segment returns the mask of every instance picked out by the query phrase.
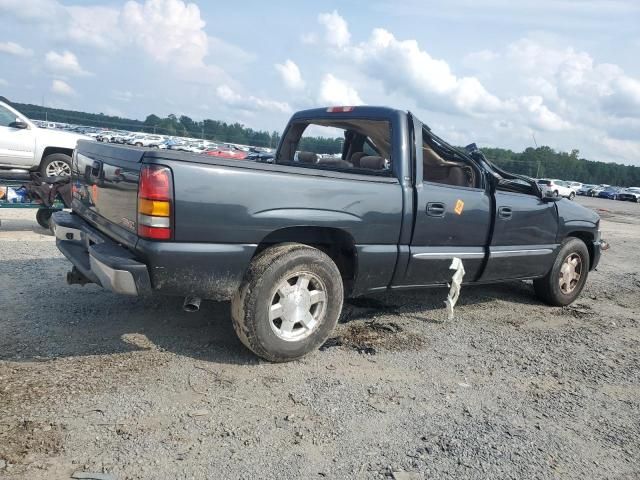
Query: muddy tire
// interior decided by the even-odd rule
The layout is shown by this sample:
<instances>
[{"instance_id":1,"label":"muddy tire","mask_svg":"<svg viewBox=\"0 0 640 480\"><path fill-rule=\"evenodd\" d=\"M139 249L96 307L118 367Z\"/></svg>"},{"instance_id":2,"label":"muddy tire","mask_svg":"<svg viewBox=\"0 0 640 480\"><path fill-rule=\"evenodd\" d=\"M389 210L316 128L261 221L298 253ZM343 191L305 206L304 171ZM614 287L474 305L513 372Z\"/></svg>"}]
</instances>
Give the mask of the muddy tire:
<instances>
[{"instance_id":1,"label":"muddy tire","mask_svg":"<svg viewBox=\"0 0 640 480\"><path fill-rule=\"evenodd\" d=\"M533 281L534 289L537 297L546 303L553 306L565 306L570 304L579 296L586 282L590 266L590 260L587 247L582 240L575 238L568 238L563 243L551 269L546 276Z\"/></svg>"},{"instance_id":2,"label":"muddy tire","mask_svg":"<svg viewBox=\"0 0 640 480\"><path fill-rule=\"evenodd\" d=\"M47 208L39 208L36 213L36 220L39 225L43 228L50 230L50 222L53 212L54 211Z\"/></svg>"},{"instance_id":3,"label":"muddy tire","mask_svg":"<svg viewBox=\"0 0 640 480\"><path fill-rule=\"evenodd\" d=\"M71 174L71 156L61 153L54 153L46 156L42 161L40 167L40 172L43 177L70 176Z\"/></svg>"},{"instance_id":4,"label":"muddy tire","mask_svg":"<svg viewBox=\"0 0 640 480\"><path fill-rule=\"evenodd\" d=\"M293 243L278 245L267 249L254 258L244 278L241 286L232 299L231 314L235 331L243 344L258 356L273 362L284 362L297 359L315 350L326 341L336 325L342 309L344 291L340 272L330 257L320 250L306 245Z\"/></svg>"}]
</instances>

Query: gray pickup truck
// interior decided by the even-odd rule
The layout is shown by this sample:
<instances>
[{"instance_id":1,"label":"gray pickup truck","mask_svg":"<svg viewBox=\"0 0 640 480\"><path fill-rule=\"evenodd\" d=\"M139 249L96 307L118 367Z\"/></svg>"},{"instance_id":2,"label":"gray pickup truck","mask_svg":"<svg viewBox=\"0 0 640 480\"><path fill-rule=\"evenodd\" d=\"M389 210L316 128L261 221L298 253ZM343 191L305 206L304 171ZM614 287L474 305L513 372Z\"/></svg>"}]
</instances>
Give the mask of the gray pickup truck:
<instances>
[{"instance_id":1,"label":"gray pickup truck","mask_svg":"<svg viewBox=\"0 0 640 480\"><path fill-rule=\"evenodd\" d=\"M534 180L508 173L491 164L473 145L462 150L447 144L411 113L388 108L363 106L314 109L296 113L287 126L272 163L215 158L205 155L80 142L72 161L73 212L57 212L53 219L58 248L74 264L66 279L71 284L95 283L113 292L132 295L160 294L185 296L185 309L199 309L200 299L231 300L232 319L239 338L253 353L272 361L294 360L317 348L328 338L340 316L345 296L445 285L451 281L451 259L461 258L465 271L464 283L473 284L532 278L536 295L551 305L568 305L580 294L589 272L597 266L603 245L597 213L564 199L543 196ZM340 138L341 154L324 154L318 136L333 144Z\"/></svg>"}]
</instances>

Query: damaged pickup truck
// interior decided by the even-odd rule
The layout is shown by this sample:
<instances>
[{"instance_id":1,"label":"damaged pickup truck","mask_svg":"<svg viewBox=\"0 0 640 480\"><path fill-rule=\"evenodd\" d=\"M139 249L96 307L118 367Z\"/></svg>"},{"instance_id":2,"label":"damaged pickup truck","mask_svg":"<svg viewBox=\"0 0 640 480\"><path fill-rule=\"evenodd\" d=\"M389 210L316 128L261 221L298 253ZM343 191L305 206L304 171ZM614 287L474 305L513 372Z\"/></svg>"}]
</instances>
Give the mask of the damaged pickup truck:
<instances>
[{"instance_id":1,"label":"damaged pickup truck","mask_svg":"<svg viewBox=\"0 0 640 480\"><path fill-rule=\"evenodd\" d=\"M344 298L382 291L444 286L452 281L452 259L464 267L463 285L532 278L537 297L551 305L568 305L581 293L589 272L597 266L602 250L598 214L564 199L543 196L534 180L504 172L489 162L472 144L464 151L447 144L411 113L388 108L364 106L315 109L296 113L287 126L272 163L232 160L182 152L161 151L80 141L72 161L73 211L56 213L53 219L58 248L74 265L67 282L81 284L92 282L116 293L135 295L160 294L185 296L185 309L199 309L200 299L231 300L231 318L240 340L258 356L276 362L296 359L319 347L330 335L340 316ZM305 137L343 138L341 155L328 155L304 150L305 145L316 145Z\"/></svg>"}]
</instances>

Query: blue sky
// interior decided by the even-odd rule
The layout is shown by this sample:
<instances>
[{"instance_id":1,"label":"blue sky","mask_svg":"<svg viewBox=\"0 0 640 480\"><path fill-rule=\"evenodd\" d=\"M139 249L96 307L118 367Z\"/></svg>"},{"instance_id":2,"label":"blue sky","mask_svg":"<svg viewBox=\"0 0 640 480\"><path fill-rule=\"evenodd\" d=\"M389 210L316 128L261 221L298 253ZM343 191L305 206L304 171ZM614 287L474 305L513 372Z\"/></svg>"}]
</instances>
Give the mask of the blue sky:
<instances>
[{"instance_id":1,"label":"blue sky","mask_svg":"<svg viewBox=\"0 0 640 480\"><path fill-rule=\"evenodd\" d=\"M272 1L223 2L219 1L145 0L118 1L0 0L0 93L15 101L139 118L151 113L187 115L195 119L209 118L237 121L258 129L281 130L292 111L327 104L383 104L412 111L444 138L461 145L474 141L483 146L499 146L520 150L536 142L564 150L578 149L586 158L640 165L640 2L632 0L500 0L400 1L384 0L328 2Z\"/></svg>"}]
</instances>

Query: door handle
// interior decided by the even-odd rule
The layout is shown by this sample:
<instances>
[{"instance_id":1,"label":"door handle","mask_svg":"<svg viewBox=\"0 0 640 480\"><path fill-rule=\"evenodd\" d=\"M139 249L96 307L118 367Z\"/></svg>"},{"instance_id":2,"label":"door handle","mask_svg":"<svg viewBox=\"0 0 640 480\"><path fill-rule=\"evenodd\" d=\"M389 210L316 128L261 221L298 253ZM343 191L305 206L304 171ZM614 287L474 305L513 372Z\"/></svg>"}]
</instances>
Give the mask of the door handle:
<instances>
[{"instance_id":1,"label":"door handle","mask_svg":"<svg viewBox=\"0 0 640 480\"><path fill-rule=\"evenodd\" d=\"M445 204L440 202L429 202L426 207L426 211L427 215L432 216L439 217L443 217L445 213Z\"/></svg>"},{"instance_id":2,"label":"door handle","mask_svg":"<svg viewBox=\"0 0 640 480\"><path fill-rule=\"evenodd\" d=\"M498 208L498 216L503 219L507 220L512 218L512 211L511 207L505 206Z\"/></svg>"}]
</instances>

